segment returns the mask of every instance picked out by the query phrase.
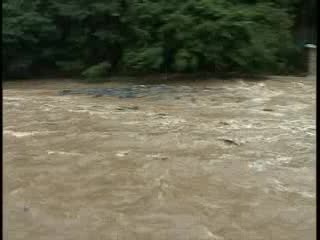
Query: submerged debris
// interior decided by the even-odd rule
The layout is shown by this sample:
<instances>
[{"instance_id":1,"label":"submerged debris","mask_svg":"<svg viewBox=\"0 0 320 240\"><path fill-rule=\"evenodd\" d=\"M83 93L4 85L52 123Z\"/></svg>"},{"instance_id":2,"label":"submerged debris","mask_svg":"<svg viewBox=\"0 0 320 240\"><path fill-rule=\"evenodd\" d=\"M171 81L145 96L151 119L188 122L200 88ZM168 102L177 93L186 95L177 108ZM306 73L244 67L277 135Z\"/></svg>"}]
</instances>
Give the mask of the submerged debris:
<instances>
[{"instance_id":1,"label":"submerged debris","mask_svg":"<svg viewBox=\"0 0 320 240\"><path fill-rule=\"evenodd\" d=\"M234 145L238 146L241 144L235 141L236 140L228 139L219 139L225 142L224 143L228 144L229 145Z\"/></svg>"},{"instance_id":2,"label":"submerged debris","mask_svg":"<svg viewBox=\"0 0 320 240\"><path fill-rule=\"evenodd\" d=\"M128 87L110 88L97 88L75 89L71 90L69 89L60 91L59 95L69 95L82 94L91 95L95 97L108 96L112 96L122 98L140 98L148 96L156 96L164 93L168 93L172 94L177 93L176 87L163 84L158 85L133 85ZM181 96L176 96L177 100ZM186 91L191 91L191 88ZM186 89L183 89L185 93Z\"/></svg>"},{"instance_id":3,"label":"submerged debris","mask_svg":"<svg viewBox=\"0 0 320 240\"><path fill-rule=\"evenodd\" d=\"M72 93L72 90L62 90L60 93L60 95L64 95Z\"/></svg>"},{"instance_id":4,"label":"submerged debris","mask_svg":"<svg viewBox=\"0 0 320 240\"><path fill-rule=\"evenodd\" d=\"M134 110L139 110L139 107L137 106L128 106L126 107L119 107L115 109L119 111Z\"/></svg>"}]
</instances>

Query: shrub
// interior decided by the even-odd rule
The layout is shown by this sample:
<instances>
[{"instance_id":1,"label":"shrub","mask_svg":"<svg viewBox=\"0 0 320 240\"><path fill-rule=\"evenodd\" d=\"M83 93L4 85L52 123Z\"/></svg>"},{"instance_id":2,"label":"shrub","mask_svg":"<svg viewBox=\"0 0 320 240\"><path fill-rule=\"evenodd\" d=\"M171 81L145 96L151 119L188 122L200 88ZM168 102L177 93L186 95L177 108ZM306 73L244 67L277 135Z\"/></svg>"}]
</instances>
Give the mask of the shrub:
<instances>
[{"instance_id":1,"label":"shrub","mask_svg":"<svg viewBox=\"0 0 320 240\"><path fill-rule=\"evenodd\" d=\"M61 70L66 73L78 73L83 71L85 67L84 63L80 61L59 61L55 63L59 68Z\"/></svg>"},{"instance_id":2,"label":"shrub","mask_svg":"<svg viewBox=\"0 0 320 240\"><path fill-rule=\"evenodd\" d=\"M107 76L111 66L110 65L108 62L102 62L100 63L92 66L88 68L84 71L82 72L82 76L83 76L85 80L92 81L98 81L103 79Z\"/></svg>"},{"instance_id":3,"label":"shrub","mask_svg":"<svg viewBox=\"0 0 320 240\"><path fill-rule=\"evenodd\" d=\"M164 60L163 57L163 48L159 47L151 47L147 48L143 48L139 49L129 50L124 54L123 61L124 67L126 71L139 72L147 72L158 71L160 70Z\"/></svg>"}]
</instances>

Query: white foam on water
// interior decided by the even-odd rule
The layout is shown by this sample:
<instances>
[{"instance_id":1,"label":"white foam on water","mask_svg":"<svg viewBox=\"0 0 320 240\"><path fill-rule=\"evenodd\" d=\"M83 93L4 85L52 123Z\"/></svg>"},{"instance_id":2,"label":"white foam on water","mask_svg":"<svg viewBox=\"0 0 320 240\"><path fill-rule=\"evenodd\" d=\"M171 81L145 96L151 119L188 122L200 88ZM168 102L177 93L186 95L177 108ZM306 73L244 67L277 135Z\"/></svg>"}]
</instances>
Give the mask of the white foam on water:
<instances>
[{"instance_id":1,"label":"white foam on water","mask_svg":"<svg viewBox=\"0 0 320 240\"><path fill-rule=\"evenodd\" d=\"M41 131L43 132L38 131L24 132L20 132L9 130L4 130L4 132L2 133L9 135L19 138L31 136L44 134L48 134L52 132L49 131Z\"/></svg>"},{"instance_id":2,"label":"white foam on water","mask_svg":"<svg viewBox=\"0 0 320 240\"><path fill-rule=\"evenodd\" d=\"M73 152L69 152L57 151L49 151L51 150L47 151L48 155L52 155L56 154L63 155L76 156L80 156L83 154Z\"/></svg>"},{"instance_id":3,"label":"white foam on water","mask_svg":"<svg viewBox=\"0 0 320 240\"><path fill-rule=\"evenodd\" d=\"M137 121L127 121L129 122L124 122L121 124L128 125L137 125L141 122Z\"/></svg>"},{"instance_id":4,"label":"white foam on water","mask_svg":"<svg viewBox=\"0 0 320 240\"><path fill-rule=\"evenodd\" d=\"M278 180L276 179L272 179L268 181L271 183L272 188L280 192L296 193L305 198L315 198L315 194L310 192L303 191L299 191L298 189L291 187L284 186L284 184Z\"/></svg>"},{"instance_id":5,"label":"white foam on water","mask_svg":"<svg viewBox=\"0 0 320 240\"><path fill-rule=\"evenodd\" d=\"M258 172L261 172L267 170L268 167L275 166L280 166L284 164L288 164L292 161L292 157L283 156L279 156L277 157L264 160L259 160L252 162L251 161L248 165L249 168L254 170Z\"/></svg>"},{"instance_id":6,"label":"white foam on water","mask_svg":"<svg viewBox=\"0 0 320 240\"><path fill-rule=\"evenodd\" d=\"M128 155L129 153L129 151L120 151L116 153L116 156L119 157L124 157Z\"/></svg>"},{"instance_id":7,"label":"white foam on water","mask_svg":"<svg viewBox=\"0 0 320 240\"><path fill-rule=\"evenodd\" d=\"M269 161L265 161L259 160L260 161L256 161L248 164L248 166L249 168L254 170L258 172L261 172L266 170L267 169L267 165L270 165L270 162Z\"/></svg>"},{"instance_id":8,"label":"white foam on water","mask_svg":"<svg viewBox=\"0 0 320 240\"><path fill-rule=\"evenodd\" d=\"M4 102L4 105L18 107L22 104L15 102Z\"/></svg>"},{"instance_id":9,"label":"white foam on water","mask_svg":"<svg viewBox=\"0 0 320 240\"><path fill-rule=\"evenodd\" d=\"M69 111L68 109L68 112L77 113L86 113L89 111L87 110L74 110L70 109Z\"/></svg>"},{"instance_id":10,"label":"white foam on water","mask_svg":"<svg viewBox=\"0 0 320 240\"><path fill-rule=\"evenodd\" d=\"M13 97L3 97L3 100L7 101L5 100L12 101L21 101L25 100L25 98Z\"/></svg>"}]
</instances>

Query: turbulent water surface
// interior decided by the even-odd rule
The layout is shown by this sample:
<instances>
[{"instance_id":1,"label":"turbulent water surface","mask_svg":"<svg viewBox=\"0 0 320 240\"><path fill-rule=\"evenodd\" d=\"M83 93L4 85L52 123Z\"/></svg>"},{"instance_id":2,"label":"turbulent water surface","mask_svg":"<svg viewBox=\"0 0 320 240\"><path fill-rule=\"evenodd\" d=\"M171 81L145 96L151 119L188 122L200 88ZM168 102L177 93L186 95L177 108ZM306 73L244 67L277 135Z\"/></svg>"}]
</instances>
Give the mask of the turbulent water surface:
<instances>
[{"instance_id":1,"label":"turbulent water surface","mask_svg":"<svg viewBox=\"0 0 320 240\"><path fill-rule=\"evenodd\" d=\"M136 86L111 83L88 85L67 81L25 81L5 84L3 101L4 119L4 236L7 240L29 239L54 240L133 240L171 239L192 240L208 239L221 240L290 240L315 239L315 80L306 78L285 78L275 77L263 81L223 80L202 81L197 83L174 83L164 86ZM92 89L114 89L125 87L129 95L92 93Z\"/></svg>"}]
</instances>

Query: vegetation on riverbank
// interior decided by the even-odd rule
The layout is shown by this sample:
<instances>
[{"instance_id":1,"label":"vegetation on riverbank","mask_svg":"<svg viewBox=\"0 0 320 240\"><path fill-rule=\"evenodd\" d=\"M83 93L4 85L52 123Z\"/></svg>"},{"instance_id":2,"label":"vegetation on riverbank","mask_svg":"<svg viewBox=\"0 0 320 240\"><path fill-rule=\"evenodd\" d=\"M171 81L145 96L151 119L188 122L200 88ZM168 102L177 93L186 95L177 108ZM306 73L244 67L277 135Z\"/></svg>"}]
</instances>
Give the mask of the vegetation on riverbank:
<instances>
[{"instance_id":1,"label":"vegetation on riverbank","mask_svg":"<svg viewBox=\"0 0 320 240\"><path fill-rule=\"evenodd\" d=\"M270 0L265 1L257 0L187 0L168 1L134 0L130 1L122 0L71 0L67 1L57 0L39 0L35 1L17 0L3 0L3 30L2 34L3 48L2 56L3 64L3 77L26 77L38 75L49 75L54 72L67 76L81 76L94 79L108 76L112 74L178 73L210 72L215 74L232 72L247 73L287 73L301 66L301 49L294 43L293 26L302 1Z\"/></svg>"}]
</instances>

